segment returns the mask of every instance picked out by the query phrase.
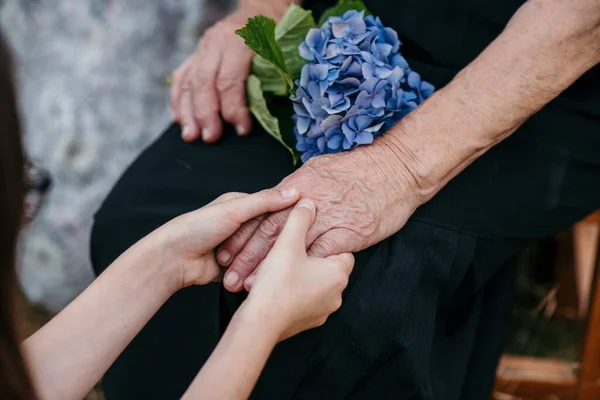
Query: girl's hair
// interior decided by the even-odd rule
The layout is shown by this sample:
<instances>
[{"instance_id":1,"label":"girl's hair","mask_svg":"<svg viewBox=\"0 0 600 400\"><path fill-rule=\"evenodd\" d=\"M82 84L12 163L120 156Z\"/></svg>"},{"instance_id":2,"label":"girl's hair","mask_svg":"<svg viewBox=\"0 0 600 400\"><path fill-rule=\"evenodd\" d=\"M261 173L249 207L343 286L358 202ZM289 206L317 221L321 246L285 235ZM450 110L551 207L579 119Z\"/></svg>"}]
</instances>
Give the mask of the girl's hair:
<instances>
[{"instance_id":1,"label":"girl's hair","mask_svg":"<svg viewBox=\"0 0 600 400\"><path fill-rule=\"evenodd\" d=\"M30 378L20 350L20 339L17 330L17 322L16 303L18 292L16 269L16 253L17 241L23 215L24 197L24 159L21 140L19 119L13 82L13 70L9 51L0 31L0 395L0 399L30 400L35 398Z\"/></svg>"}]
</instances>

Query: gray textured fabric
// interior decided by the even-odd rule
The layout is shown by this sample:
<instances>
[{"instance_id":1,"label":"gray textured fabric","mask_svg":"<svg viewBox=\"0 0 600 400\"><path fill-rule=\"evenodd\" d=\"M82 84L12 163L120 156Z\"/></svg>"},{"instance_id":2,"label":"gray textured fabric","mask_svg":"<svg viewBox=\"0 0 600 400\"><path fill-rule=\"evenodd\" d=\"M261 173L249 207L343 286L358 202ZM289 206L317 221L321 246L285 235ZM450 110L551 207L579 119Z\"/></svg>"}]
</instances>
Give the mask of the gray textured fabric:
<instances>
[{"instance_id":1,"label":"gray textured fabric","mask_svg":"<svg viewBox=\"0 0 600 400\"><path fill-rule=\"evenodd\" d=\"M16 53L22 111L25 122L26 146L33 159L52 172L54 184L46 205L36 222L24 233L21 278L26 295L32 300L54 310L60 309L89 283L93 276L89 263L89 234L93 214L119 175L138 153L156 137L169 121L167 76L195 47L205 4L203 0L7 0L1 1L0 18L3 28Z\"/></svg>"}]
</instances>

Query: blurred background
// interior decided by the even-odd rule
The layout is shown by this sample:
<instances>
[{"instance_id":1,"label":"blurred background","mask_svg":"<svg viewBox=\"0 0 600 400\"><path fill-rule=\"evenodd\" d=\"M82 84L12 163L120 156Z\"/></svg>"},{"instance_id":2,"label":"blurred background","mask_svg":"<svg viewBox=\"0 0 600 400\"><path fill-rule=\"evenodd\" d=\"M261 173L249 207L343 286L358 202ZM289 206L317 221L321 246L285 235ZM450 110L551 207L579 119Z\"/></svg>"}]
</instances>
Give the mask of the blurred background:
<instances>
[{"instance_id":1,"label":"blurred background","mask_svg":"<svg viewBox=\"0 0 600 400\"><path fill-rule=\"evenodd\" d=\"M18 69L20 102L25 126L25 140L27 149L33 161L52 172L53 187L40 214L25 233L22 244L21 280L25 294L33 302L53 311L61 309L93 279L89 258L89 238L93 215L115 181L137 154L158 136L170 121L166 78L194 49L202 29L226 11L232 1L227 0L0 0L0 21L15 54Z\"/></svg>"}]
</instances>

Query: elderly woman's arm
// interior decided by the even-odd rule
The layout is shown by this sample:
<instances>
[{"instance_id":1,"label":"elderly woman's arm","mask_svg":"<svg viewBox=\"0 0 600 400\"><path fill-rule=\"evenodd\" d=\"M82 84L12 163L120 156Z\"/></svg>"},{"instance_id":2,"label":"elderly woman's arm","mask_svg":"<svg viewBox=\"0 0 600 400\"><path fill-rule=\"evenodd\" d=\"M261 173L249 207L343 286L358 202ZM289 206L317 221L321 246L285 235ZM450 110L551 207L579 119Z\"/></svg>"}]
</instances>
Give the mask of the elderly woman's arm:
<instances>
[{"instance_id":1,"label":"elderly woman's arm","mask_svg":"<svg viewBox=\"0 0 600 400\"><path fill-rule=\"evenodd\" d=\"M377 144L391 164L399 162L406 164L412 176L413 189L421 204L426 202L465 167L489 149L510 135L530 117L566 89L577 79L600 61L600 2L596 0L530 0L521 7L511 20L502 34L475 60L458 74L454 80L401 122Z\"/></svg>"},{"instance_id":2,"label":"elderly woman's arm","mask_svg":"<svg viewBox=\"0 0 600 400\"><path fill-rule=\"evenodd\" d=\"M373 144L347 153L316 157L282 182L277 188L296 187L304 194L316 200L320 212L315 225L309 234L312 254L323 256L342 251L359 251L379 242L400 230L415 209L429 200L450 180L474 160L516 130L524 121L568 87L580 76L600 61L600 2L596 0L530 0L519 9L501 35L448 85L440 90ZM233 291L241 290L244 282L267 252L286 217L286 211L274 214L260 223L248 224L224 245L219 254L220 263L231 267L225 278L226 286Z\"/></svg>"}]
</instances>

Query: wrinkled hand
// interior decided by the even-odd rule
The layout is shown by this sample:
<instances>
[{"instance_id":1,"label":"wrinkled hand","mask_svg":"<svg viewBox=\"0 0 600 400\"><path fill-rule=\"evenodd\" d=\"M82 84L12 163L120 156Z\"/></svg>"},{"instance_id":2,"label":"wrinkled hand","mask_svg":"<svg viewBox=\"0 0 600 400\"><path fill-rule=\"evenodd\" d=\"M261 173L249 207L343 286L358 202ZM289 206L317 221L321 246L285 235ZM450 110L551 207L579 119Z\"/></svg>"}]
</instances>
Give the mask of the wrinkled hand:
<instances>
[{"instance_id":1,"label":"wrinkled hand","mask_svg":"<svg viewBox=\"0 0 600 400\"><path fill-rule=\"evenodd\" d=\"M273 6L267 9L259 2L252 2L226 17L207 30L201 38L195 51L173 74L173 82L171 90L171 104L174 121L181 123L183 140L190 142L196 140L201 136L204 141L211 143L218 140L222 133L222 124L220 116L227 122L235 126L239 135L249 134L251 127L251 118L246 104L245 83L250 71L250 67L254 54L245 44L242 38L235 34L236 30L244 26L248 18L260 14L276 17L282 11Z\"/></svg>"},{"instance_id":2,"label":"wrinkled hand","mask_svg":"<svg viewBox=\"0 0 600 400\"><path fill-rule=\"evenodd\" d=\"M381 241L400 230L419 204L411 175L402 169L402 165L385 160L384 154L375 153L372 149L357 149L351 152L313 158L297 171L282 181L276 189L296 187L301 195L315 200L318 217L307 235L306 245L311 256L324 257L347 252L357 252ZM286 210L247 222L221 246L217 259L222 266L230 266L224 280L227 289L234 292L242 289L246 280L265 257L280 233L290 211Z\"/></svg>"},{"instance_id":3,"label":"wrinkled hand","mask_svg":"<svg viewBox=\"0 0 600 400\"><path fill-rule=\"evenodd\" d=\"M285 209L293 205L299 199L298 190L291 190L281 191L269 189L250 195L239 193L229 193L224 195L202 208L178 217L159 228L143 239L144 246L136 246L140 248L149 249L164 261L158 265L165 265L170 269L173 282L167 282L173 286L173 291L192 285L202 285L218 280L222 271L215 258L214 249L237 230L245 222L260 215Z\"/></svg>"},{"instance_id":4,"label":"wrinkled hand","mask_svg":"<svg viewBox=\"0 0 600 400\"><path fill-rule=\"evenodd\" d=\"M252 290L247 300L248 305L263 316L267 315L269 320L278 331L279 340L283 340L303 331L323 325L329 315L339 309L342 303L342 292L346 288L354 263L353 255L348 253L331 256L324 259L309 257L306 252L305 242L307 234L315 219L315 203L303 198L291 212L282 232L267 257L260 264Z\"/></svg>"}]
</instances>

